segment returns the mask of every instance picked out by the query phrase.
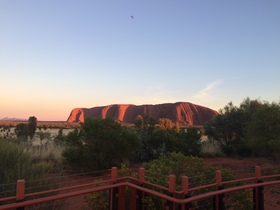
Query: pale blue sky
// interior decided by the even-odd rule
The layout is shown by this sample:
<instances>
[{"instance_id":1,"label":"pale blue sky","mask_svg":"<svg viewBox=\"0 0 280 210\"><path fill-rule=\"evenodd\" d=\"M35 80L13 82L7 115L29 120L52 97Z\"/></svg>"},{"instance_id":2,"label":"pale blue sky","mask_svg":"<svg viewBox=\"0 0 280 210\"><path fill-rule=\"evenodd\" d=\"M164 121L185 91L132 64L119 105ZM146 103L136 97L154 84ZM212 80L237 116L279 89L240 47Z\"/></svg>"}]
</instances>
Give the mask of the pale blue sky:
<instances>
[{"instance_id":1,"label":"pale blue sky","mask_svg":"<svg viewBox=\"0 0 280 210\"><path fill-rule=\"evenodd\" d=\"M247 97L271 102L280 100L280 0L135 0L6 0L0 0L0 118L7 117L27 118L34 115L39 120L66 120L73 108L80 107L86 108L116 104L133 104L137 105L148 104L173 103L181 101L194 103L217 110L224 107L230 100L237 106Z\"/></svg>"}]
</instances>

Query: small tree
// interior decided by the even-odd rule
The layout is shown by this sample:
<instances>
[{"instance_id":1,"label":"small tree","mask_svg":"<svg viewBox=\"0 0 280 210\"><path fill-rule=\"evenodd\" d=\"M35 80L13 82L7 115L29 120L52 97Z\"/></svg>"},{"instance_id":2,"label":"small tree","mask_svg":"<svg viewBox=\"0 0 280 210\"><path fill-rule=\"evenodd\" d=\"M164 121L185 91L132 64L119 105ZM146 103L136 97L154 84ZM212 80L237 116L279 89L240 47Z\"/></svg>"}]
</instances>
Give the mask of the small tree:
<instances>
[{"instance_id":1,"label":"small tree","mask_svg":"<svg viewBox=\"0 0 280 210\"><path fill-rule=\"evenodd\" d=\"M260 107L253 113L250 121L247 126L247 138L250 145L253 149L255 155L267 157L271 157L275 158L279 160L280 158L280 104L275 103L269 104L270 103L265 103Z\"/></svg>"},{"instance_id":2,"label":"small tree","mask_svg":"<svg viewBox=\"0 0 280 210\"><path fill-rule=\"evenodd\" d=\"M225 154L230 155L234 155L249 156L253 154L257 155L277 157L280 152L280 135L279 131L280 125L280 104L274 103L270 104L266 102L262 102L259 100L251 100L247 97L240 105L240 107L235 107L231 102L216 116L210 122L205 125L205 134L208 135L208 138L218 143Z\"/></svg>"},{"instance_id":3,"label":"small tree","mask_svg":"<svg viewBox=\"0 0 280 210\"><path fill-rule=\"evenodd\" d=\"M204 129L206 134L210 140L216 141L221 148L224 153L228 155L234 155L237 153L239 153L236 146L241 144L245 146L244 137L245 139L245 129L249 118L245 111L235 106L231 102L221 110L220 110L218 115L214 117L211 121L205 124Z\"/></svg>"},{"instance_id":4,"label":"small tree","mask_svg":"<svg viewBox=\"0 0 280 210\"><path fill-rule=\"evenodd\" d=\"M34 116L30 117L29 118L28 123L29 135L31 140L32 140L35 134L37 126L37 118Z\"/></svg>"},{"instance_id":5,"label":"small tree","mask_svg":"<svg viewBox=\"0 0 280 210\"><path fill-rule=\"evenodd\" d=\"M26 141L28 140L29 132L29 128L27 124L25 123L20 123L16 125L15 132L16 134L18 139Z\"/></svg>"},{"instance_id":6,"label":"small tree","mask_svg":"<svg viewBox=\"0 0 280 210\"><path fill-rule=\"evenodd\" d=\"M138 130L145 128L144 127L144 120L142 116L140 115L138 115L135 120L134 123L135 128Z\"/></svg>"},{"instance_id":7,"label":"small tree","mask_svg":"<svg viewBox=\"0 0 280 210\"><path fill-rule=\"evenodd\" d=\"M151 156L153 148L149 146L151 139L152 141L152 134L156 128L157 121L153 118L150 118L146 116L142 117L141 115L138 115L135 120L134 125L134 127L137 132L139 140L139 146L136 150L136 161L140 161L141 162L151 160L152 156Z\"/></svg>"},{"instance_id":8,"label":"small tree","mask_svg":"<svg viewBox=\"0 0 280 210\"><path fill-rule=\"evenodd\" d=\"M160 118L159 121L158 127L164 129L169 130L173 130L178 133L180 128L178 123L173 123L171 119L164 118Z\"/></svg>"},{"instance_id":9,"label":"small tree","mask_svg":"<svg viewBox=\"0 0 280 210\"><path fill-rule=\"evenodd\" d=\"M188 156L192 155L193 156L199 156L201 152L201 133L199 129L195 127L189 127L188 126L187 131L182 131L178 134L178 139L180 142L180 146L181 150L180 150L184 155Z\"/></svg>"}]
</instances>

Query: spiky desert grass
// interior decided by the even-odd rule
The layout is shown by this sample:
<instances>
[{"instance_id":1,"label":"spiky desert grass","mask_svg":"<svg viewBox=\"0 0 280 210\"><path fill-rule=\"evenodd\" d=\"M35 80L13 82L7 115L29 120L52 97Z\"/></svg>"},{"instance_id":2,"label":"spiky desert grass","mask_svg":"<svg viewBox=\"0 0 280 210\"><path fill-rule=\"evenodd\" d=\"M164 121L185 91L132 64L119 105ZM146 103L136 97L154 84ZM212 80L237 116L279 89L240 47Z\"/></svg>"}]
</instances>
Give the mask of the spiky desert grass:
<instances>
[{"instance_id":1,"label":"spiky desert grass","mask_svg":"<svg viewBox=\"0 0 280 210\"><path fill-rule=\"evenodd\" d=\"M62 154L62 153L64 149L64 146L55 144L55 142L50 140L48 140L42 143L43 144L31 145L29 144L25 146L25 150L30 153L32 154L32 156L36 162L40 162L44 161L51 162L57 166L63 164L64 157L63 159Z\"/></svg>"}]
</instances>

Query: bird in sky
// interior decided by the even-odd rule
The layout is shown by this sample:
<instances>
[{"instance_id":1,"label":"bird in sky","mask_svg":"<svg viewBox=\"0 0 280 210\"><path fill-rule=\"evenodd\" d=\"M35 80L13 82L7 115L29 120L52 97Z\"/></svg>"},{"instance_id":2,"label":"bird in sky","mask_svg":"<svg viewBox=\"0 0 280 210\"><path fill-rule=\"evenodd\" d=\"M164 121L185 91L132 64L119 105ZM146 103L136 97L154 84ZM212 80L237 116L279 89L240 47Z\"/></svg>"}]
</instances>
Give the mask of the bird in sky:
<instances>
[{"instance_id":1,"label":"bird in sky","mask_svg":"<svg viewBox=\"0 0 280 210\"><path fill-rule=\"evenodd\" d=\"M132 20L133 18L134 20L134 16L130 16Z\"/></svg>"}]
</instances>

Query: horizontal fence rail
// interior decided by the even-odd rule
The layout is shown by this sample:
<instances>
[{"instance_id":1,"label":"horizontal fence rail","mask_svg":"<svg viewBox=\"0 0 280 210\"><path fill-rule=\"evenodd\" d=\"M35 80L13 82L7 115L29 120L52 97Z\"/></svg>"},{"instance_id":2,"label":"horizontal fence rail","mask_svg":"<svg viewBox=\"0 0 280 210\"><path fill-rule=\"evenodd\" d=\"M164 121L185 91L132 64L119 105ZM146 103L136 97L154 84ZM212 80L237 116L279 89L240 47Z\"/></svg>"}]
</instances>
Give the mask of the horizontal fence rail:
<instances>
[{"instance_id":1,"label":"horizontal fence rail","mask_svg":"<svg viewBox=\"0 0 280 210\"><path fill-rule=\"evenodd\" d=\"M165 209L171 210L176 209L187 210L196 209L191 206L197 202L206 199L210 199L212 203L204 205L211 205L211 209L220 210L225 210L225 194L246 190L253 189L253 196L252 209L257 210L264 210L264 186L275 186L280 185L280 174L262 176L260 167L256 165L254 176L248 178L226 181L222 181L222 174L220 170L217 170L215 176L215 181L212 183L197 187L189 188L190 185L188 176L182 176L181 189L176 191L176 175L169 175L167 178L168 187L163 186L152 183L145 180L145 169L140 167L138 174L138 178L129 177L124 177L118 178L118 169L114 166L111 170L110 176L104 180L96 181L89 183L36 192L29 193L25 193L26 188L25 184L26 184L25 180L18 180L16 186L16 194L13 196L0 198L0 210L15 209L21 210L33 205L51 202L83 195L87 195L95 192L108 191L110 196L110 210L121 210L128 209L145 210L145 205L143 202L143 198L148 195L156 197L165 201ZM207 192L195 195L189 194L192 192L209 188L214 189L210 192ZM252 181L255 183L243 184L238 186L224 187L230 184L239 183L243 183L247 181ZM29 200L27 199L35 196L46 196ZM126 195L129 191L129 203L126 202ZM2 204L8 201L11 203ZM271 179L273 181L263 181ZM51 193L57 193L52 196Z\"/></svg>"}]
</instances>

